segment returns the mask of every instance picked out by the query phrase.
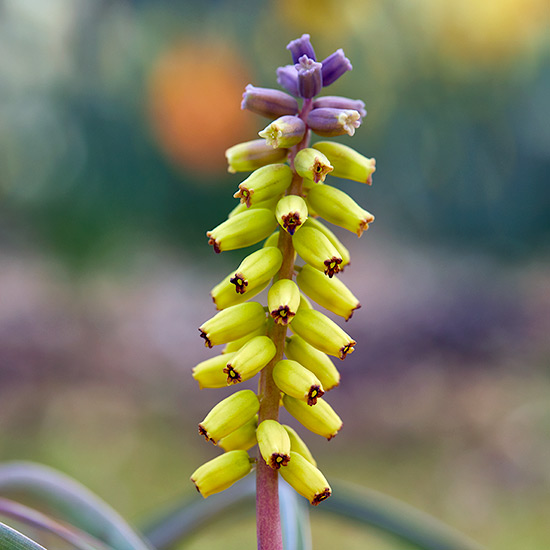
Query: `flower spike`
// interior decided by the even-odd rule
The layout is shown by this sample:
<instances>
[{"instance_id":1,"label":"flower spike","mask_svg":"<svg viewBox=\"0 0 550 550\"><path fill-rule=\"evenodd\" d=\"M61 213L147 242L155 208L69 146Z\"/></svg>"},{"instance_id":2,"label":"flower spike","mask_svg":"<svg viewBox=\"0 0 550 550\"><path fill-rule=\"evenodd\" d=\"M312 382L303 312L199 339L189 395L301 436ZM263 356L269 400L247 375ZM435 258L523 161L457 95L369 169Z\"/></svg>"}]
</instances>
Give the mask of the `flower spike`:
<instances>
[{"instance_id":1,"label":"flower spike","mask_svg":"<svg viewBox=\"0 0 550 550\"><path fill-rule=\"evenodd\" d=\"M293 428L278 423L281 405L307 429L330 440L342 429L342 420L323 397L325 392L339 386L340 374L329 355L343 359L354 350L356 343L339 325L315 309L316 303L348 321L360 306L357 297L335 276L350 264L350 252L343 243L325 224L323 220L361 235L375 217L337 187L324 182L329 175L371 184L375 161L342 144L324 140L310 145L312 132L325 137L353 135L367 114L363 100L319 93L353 67L340 48L320 62L307 33L287 44L293 63L277 69L277 81L285 91L246 85L240 107L270 120L258 134L260 138L235 145L226 150L229 173L247 172L233 197L240 200L224 221L206 234L216 253L258 245L210 291L217 313L198 328L207 348L222 344L222 353L197 364L191 372L201 388L222 388L244 382L258 374L258 393L248 389L237 391L214 406L199 425L199 433L227 452L198 468L191 478L204 498L229 486L249 472L255 461L257 468L257 502L258 547L283 547L276 525L278 474L315 506L331 495L331 489L308 448ZM259 459L251 460L246 451L258 444Z\"/></svg>"}]
</instances>

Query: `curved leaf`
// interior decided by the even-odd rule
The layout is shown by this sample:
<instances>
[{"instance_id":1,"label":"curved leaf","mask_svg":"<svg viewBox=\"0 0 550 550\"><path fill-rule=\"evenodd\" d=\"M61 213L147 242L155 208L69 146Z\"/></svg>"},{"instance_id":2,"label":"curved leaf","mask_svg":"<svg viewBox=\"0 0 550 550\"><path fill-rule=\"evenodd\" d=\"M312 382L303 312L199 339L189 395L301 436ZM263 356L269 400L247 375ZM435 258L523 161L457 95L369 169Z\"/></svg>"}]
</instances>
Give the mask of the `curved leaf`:
<instances>
[{"instance_id":1,"label":"curved leaf","mask_svg":"<svg viewBox=\"0 0 550 550\"><path fill-rule=\"evenodd\" d=\"M254 510L252 505L255 500L255 480L253 476L248 476L222 492L204 499L197 495L189 498L179 503L143 530L148 540L159 550L168 550L192 533L198 530L218 517L238 509L238 513L242 514L248 504L250 513Z\"/></svg>"},{"instance_id":2,"label":"curved leaf","mask_svg":"<svg viewBox=\"0 0 550 550\"><path fill-rule=\"evenodd\" d=\"M333 495L319 506L319 511L331 513L369 525L376 527L399 538L415 545L421 550L482 550L482 546L430 515L402 502L377 492L341 482L331 482L333 490Z\"/></svg>"},{"instance_id":3,"label":"curved leaf","mask_svg":"<svg viewBox=\"0 0 550 550\"><path fill-rule=\"evenodd\" d=\"M309 517L309 505L305 499L299 497L297 494L284 480L279 479L279 491L281 522L284 546L285 550L312 550L312 541Z\"/></svg>"},{"instance_id":4,"label":"curved leaf","mask_svg":"<svg viewBox=\"0 0 550 550\"><path fill-rule=\"evenodd\" d=\"M28 526L54 534L63 540L71 544L75 550L111 550L110 548L88 534L72 526L66 526L39 512L33 509L16 502L6 499L0 497L0 516L8 517Z\"/></svg>"},{"instance_id":5,"label":"curved leaf","mask_svg":"<svg viewBox=\"0 0 550 550\"><path fill-rule=\"evenodd\" d=\"M15 462L0 465L0 493L16 492L28 496L45 505L62 519L91 534L107 544L116 550L152 550L151 546L146 542L126 523L122 517L107 504L84 486L66 475L46 466L23 462Z\"/></svg>"},{"instance_id":6,"label":"curved leaf","mask_svg":"<svg viewBox=\"0 0 550 550\"><path fill-rule=\"evenodd\" d=\"M46 550L45 548L16 530L0 522L0 549L19 550Z\"/></svg>"}]
</instances>

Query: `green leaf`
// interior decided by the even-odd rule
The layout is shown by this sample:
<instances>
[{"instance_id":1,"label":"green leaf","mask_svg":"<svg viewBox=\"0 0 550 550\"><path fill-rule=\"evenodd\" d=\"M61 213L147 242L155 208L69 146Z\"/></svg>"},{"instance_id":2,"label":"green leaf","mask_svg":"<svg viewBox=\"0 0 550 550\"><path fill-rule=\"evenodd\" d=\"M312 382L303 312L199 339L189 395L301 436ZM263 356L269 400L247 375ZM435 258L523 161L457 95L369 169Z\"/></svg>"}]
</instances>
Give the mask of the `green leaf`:
<instances>
[{"instance_id":1,"label":"green leaf","mask_svg":"<svg viewBox=\"0 0 550 550\"><path fill-rule=\"evenodd\" d=\"M312 550L312 540L309 517L309 504L306 499L300 497L284 480L279 479L279 490L281 523L284 546L285 550Z\"/></svg>"},{"instance_id":2,"label":"green leaf","mask_svg":"<svg viewBox=\"0 0 550 550\"><path fill-rule=\"evenodd\" d=\"M152 550L151 546L146 542L126 523L122 517L107 504L84 486L66 475L46 466L23 462L15 462L0 465L0 494L15 492L25 497L32 497L33 501L45 506L53 513L65 521L94 536L116 550Z\"/></svg>"},{"instance_id":3,"label":"green leaf","mask_svg":"<svg viewBox=\"0 0 550 550\"><path fill-rule=\"evenodd\" d=\"M16 530L0 522L0 548L8 550L46 550L45 548Z\"/></svg>"},{"instance_id":4,"label":"green leaf","mask_svg":"<svg viewBox=\"0 0 550 550\"><path fill-rule=\"evenodd\" d=\"M482 550L482 546L430 515L402 502L377 492L345 483L331 481L333 495L318 507L319 511L338 515L368 525L376 527L414 545L423 550Z\"/></svg>"},{"instance_id":5,"label":"green leaf","mask_svg":"<svg viewBox=\"0 0 550 550\"><path fill-rule=\"evenodd\" d=\"M16 502L6 499L0 497L0 515L15 520L19 523L26 525L35 529L45 531L56 535L61 539L71 544L75 550L113 550L88 534L72 526L64 525L41 513L33 509Z\"/></svg>"},{"instance_id":6,"label":"green leaf","mask_svg":"<svg viewBox=\"0 0 550 550\"><path fill-rule=\"evenodd\" d=\"M148 540L159 550L166 550L173 547L179 542L222 515L226 517L230 513L236 513L241 515L248 510L251 515L254 509L253 504L255 500L255 481L254 476L247 476L239 482L222 492L204 499L198 495L187 499L183 502L176 505L143 530Z\"/></svg>"}]
</instances>

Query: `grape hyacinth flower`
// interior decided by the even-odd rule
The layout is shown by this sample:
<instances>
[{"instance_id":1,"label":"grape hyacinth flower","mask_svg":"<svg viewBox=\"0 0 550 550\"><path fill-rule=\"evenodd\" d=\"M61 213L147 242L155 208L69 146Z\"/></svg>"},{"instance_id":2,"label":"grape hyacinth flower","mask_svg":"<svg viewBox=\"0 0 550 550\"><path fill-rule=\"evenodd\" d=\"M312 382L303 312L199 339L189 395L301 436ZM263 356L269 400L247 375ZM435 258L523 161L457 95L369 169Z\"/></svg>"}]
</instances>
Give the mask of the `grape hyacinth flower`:
<instances>
[{"instance_id":1,"label":"grape hyacinth flower","mask_svg":"<svg viewBox=\"0 0 550 550\"><path fill-rule=\"evenodd\" d=\"M225 220L206 234L216 253L247 247L264 241L263 246L250 254L213 289L211 295L218 312L198 328L207 348L225 343L221 354L196 365L192 372L201 389L237 385L259 374L258 391L240 390L218 403L199 425L199 433L225 452L198 468L190 478L204 498L228 487L246 475L256 464L258 549L282 550L278 495L278 474L314 506L331 496L331 488L303 440L293 428L278 423L281 405L305 428L330 440L341 430L343 423L324 396L339 384L340 375L329 355L342 360L355 349L356 341L336 323L312 307L307 298L348 321L361 303L336 275L351 263L347 248L319 218L361 236L375 217L337 187L336 177L371 184L376 162L344 144L322 140L310 145L311 133L324 137L344 135L353 136L367 115L363 101L339 96L317 96L325 88L353 68L341 49L319 62L307 33L287 45L293 63L277 69L277 81L286 91L246 85L241 107L272 120L259 134L261 138L232 146L226 153L229 172L252 172L240 184L234 197L241 200ZM251 300L269 285L267 305ZM256 458L247 453L258 444Z\"/></svg>"}]
</instances>

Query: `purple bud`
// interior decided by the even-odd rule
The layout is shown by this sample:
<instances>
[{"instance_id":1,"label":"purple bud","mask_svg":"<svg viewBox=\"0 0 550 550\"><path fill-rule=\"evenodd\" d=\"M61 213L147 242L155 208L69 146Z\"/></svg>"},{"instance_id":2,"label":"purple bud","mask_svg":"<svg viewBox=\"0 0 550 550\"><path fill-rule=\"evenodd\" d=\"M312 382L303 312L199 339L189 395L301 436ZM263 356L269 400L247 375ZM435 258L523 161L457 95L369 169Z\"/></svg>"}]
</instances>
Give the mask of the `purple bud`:
<instances>
[{"instance_id":1,"label":"purple bud","mask_svg":"<svg viewBox=\"0 0 550 550\"><path fill-rule=\"evenodd\" d=\"M310 42L310 34L304 34L299 38L294 40L289 43L286 48L291 51L293 62L294 64L298 63L300 58L305 55L314 61L316 60L315 52Z\"/></svg>"},{"instance_id":2,"label":"purple bud","mask_svg":"<svg viewBox=\"0 0 550 550\"><path fill-rule=\"evenodd\" d=\"M335 81L347 71L353 69L349 59L346 58L342 49L339 49L322 61L322 66L323 86L327 86L331 84Z\"/></svg>"},{"instance_id":3,"label":"purple bud","mask_svg":"<svg viewBox=\"0 0 550 550\"><path fill-rule=\"evenodd\" d=\"M355 110L332 108L319 108L311 110L307 118L307 125L317 134L324 137L331 137L346 134L353 136L356 128L360 127L361 121L361 117L359 112Z\"/></svg>"},{"instance_id":4,"label":"purple bud","mask_svg":"<svg viewBox=\"0 0 550 550\"><path fill-rule=\"evenodd\" d=\"M349 98L338 96L326 96L317 98L313 102L313 109L318 108L326 108L349 109L359 111L361 118L366 117L367 113L364 102L361 100L354 100Z\"/></svg>"},{"instance_id":5,"label":"purple bud","mask_svg":"<svg viewBox=\"0 0 550 550\"><path fill-rule=\"evenodd\" d=\"M295 66L298 74L298 90L301 97L308 98L312 98L320 92L323 84L322 75L322 64L315 61L303 55Z\"/></svg>"},{"instance_id":6,"label":"purple bud","mask_svg":"<svg viewBox=\"0 0 550 550\"><path fill-rule=\"evenodd\" d=\"M298 113L298 104L295 98L281 91L275 89L255 87L249 83L245 89L241 105L241 109L247 109L255 113L272 119L285 115L294 115Z\"/></svg>"},{"instance_id":7,"label":"purple bud","mask_svg":"<svg viewBox=\"0 0 550 550\"><path fill-rule=\"evenodd\" d=\"M298 84L298 74L296 69L294 65L286 65L277 69L277 81L279 84L293 95L299 97Z\"/></svg>"}]
</instances>

